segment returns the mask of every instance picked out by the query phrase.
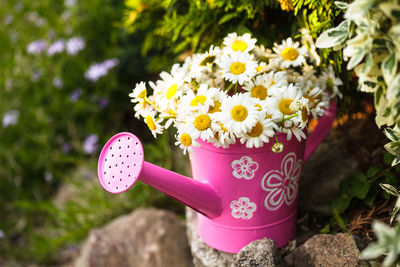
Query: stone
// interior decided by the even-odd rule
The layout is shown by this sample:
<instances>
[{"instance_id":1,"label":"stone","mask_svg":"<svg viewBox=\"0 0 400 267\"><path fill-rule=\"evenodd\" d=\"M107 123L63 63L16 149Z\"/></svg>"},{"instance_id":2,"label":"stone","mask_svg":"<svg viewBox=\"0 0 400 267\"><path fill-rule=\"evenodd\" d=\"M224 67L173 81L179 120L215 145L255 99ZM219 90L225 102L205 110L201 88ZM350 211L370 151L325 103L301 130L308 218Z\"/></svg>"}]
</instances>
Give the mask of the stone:
<instances>
[{"instance_id":1,"label":"stone","mask_svg":"<svg viewBox=\"0 0 400 267\"><path fill-rule=\"evenodd\" d=\"M185 232L185 225L176 215L168 211L153 209L146 209L142 208L135 211L128 215L119 217L100 229L96 229L91 231L81 250L80 255L75 261L73 266L85 267L87 266L106 267L111 267L115 266L122 267L138 267L149 266L168 267L172 266L177 267L188 267L193 266L192 259Z\"/></svg>"},{"instance_id":2,"label":"stone","mask_svg":"<svg viewBox=\"0 0 400 267\"><path fill-rule=\"evenodd\" d=\"M284 258L285 262L290 266L297 267L315 266L324 267L333 267L342 266L351 267L362 266L362 262L359 259L360 251L355 241L351 235L343 233L340 233L335 235L323 234L319 234L314 236L308 240L302 245L298 247L291 253Z\"/></svg>"},{"instance_id":3,"label":"stone","mask_svg":"<svg viewBox=\"0 0 400 267\"><path fill-rule=\"evenodd\" d=\"M340 139L335 138L325 140L317 149L311 157L306 161L304 165L302 178L300 179L299 200L300 215L309 212L318 212L321 206L322 205L327 203L339 194L339 189L340 183L356 171L358 163L354 156L348 152L342 147Z\"/></svg>"},{"instance_id":4,"label":"stone","mask_svg":"<svg viewBox=\"0 0 400 267\"><path fill-rule=\"evenodd\" d=\"M270 239L265 238L263 239L254 241L243 248L241 250L237 255L234 265L236 267L280 267L284 265L280 254L276 246L274 241Z\"/></svg>"},{"instance_id":5,"label":"stone","mask_svg":"<svg viewBox=\"0 0 400 267\"><path fill-rule=\"evenodd\" d=\"M231 266L235 263L236 254L227 253L216 250L204 243L200 238L198 234L197 225L197 221L196 212L189 208L186 208L186 218L187 234L195 267L222 267Z\"/></svg>"}]
</instances>

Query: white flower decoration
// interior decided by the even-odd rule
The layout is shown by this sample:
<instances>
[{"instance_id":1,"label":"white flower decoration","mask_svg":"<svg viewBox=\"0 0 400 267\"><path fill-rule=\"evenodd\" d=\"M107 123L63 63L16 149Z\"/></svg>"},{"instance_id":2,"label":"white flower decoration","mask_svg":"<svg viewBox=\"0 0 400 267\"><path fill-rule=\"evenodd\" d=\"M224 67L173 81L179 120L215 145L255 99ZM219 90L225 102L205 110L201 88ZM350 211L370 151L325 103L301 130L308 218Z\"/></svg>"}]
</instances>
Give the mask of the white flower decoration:
<instances>
[{"instance_id":1,"label":"white flower decoration","mask_svg":"<svg viewBox=\"0 0 400 267\"><path fill-rule=\"evenodd\" d=\"M264 202L265 208L272 211L279 209L284 202L288 205L291 205L294 201L297 195L298 191L298 183L301 173L303 161L301 160L296 161L296 154L292 152L287 154L284 158L281 163L281 170L271 170L265 174L261 181L261 185L262 189L268 192L267 196Z\"/></svg>"},{"instance_id":2,"label":"white flower decoration","mask_svg":"<svg viewBox=\"0 0 400 267\"><path fill-rule=\"evenodd\" d=\"M254 161L249 157L247 156L243 156L240 160L236 160L232 161L231 165L233 169L232 173L234 177L239 178L243 178L247 180L249 180L253 178L258 168L258 163Z\"/></svg>"},{"instance_id":3,"label":"white flower decoration","mask_svg":"<svg viewBox=\"0 0 400 267\"><path fill-rule=\"evenodd\" d=\"M256 209L257 208L255 203L251 202L250 202L249 198L245 197L241 197L237 200L234 200L230 203L231 213L233 217L239 219L239 218L246 219L251 219L253 213Z\"/></svg>"}]
</instances>

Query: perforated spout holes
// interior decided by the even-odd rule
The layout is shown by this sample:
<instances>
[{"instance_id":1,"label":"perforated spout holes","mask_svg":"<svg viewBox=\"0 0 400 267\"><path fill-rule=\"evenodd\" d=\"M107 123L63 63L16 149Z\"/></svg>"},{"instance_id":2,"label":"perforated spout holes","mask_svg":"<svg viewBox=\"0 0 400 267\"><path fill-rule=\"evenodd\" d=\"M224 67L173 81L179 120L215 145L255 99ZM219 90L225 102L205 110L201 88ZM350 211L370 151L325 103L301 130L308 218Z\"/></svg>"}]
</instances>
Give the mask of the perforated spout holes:
<instances>
[{"instance_id":1,"label":"perforated spout holes","mask_svg":"<svg viewBox=\"0 0 400 267\"><path fill-rule=\"evenodd\" d=\"M98 173L99 179L104 189L112 193L122 193L131 187L139 177L140 172L144 162L143 149L139 139L134 135L130 133L119 133L111 138L103 148L100 155L98 165Z\"/></svg>"}]
</instances>

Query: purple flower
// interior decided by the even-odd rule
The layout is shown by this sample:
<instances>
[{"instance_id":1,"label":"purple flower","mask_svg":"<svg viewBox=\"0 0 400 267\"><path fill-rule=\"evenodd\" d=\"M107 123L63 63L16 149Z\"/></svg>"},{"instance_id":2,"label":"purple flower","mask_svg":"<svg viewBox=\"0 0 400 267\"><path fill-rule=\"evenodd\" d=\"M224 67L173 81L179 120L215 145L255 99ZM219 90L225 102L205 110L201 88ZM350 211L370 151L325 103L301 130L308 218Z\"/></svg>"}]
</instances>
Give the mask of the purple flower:
<instances>
[{"instance_id":1,"label":"purple flower","mask_svg":"<svg viewBox=\"0 0 400 267\"><path fill-rule=\"evenodd\" d=\"M102 98L99 100L99 104L100 108L104 108L108 106L109 102L110 101L106 98Z\"/></svg>"},{"instance_id":2,"label":"purple flower","mask_svg":"<svg viewBox=\"0 0 400 267\"><path fill-rule=\"evenodd\" d=\"M4 24L7 25L11 24L14 20L14 16L10 14L8 15L4 18Z\"/></svg>"},{"instance_id":3,"label":"purple flower","mask_svg":"<svg viewBox=\"0 0 400 267\"><path fill-rule=\"evenodd\" d=\"M65 41L60 39L55 42L49 47L47 51L47 55L51 56L57 53L59 53L63 52L65 48Z\"/></svg>"},{"instance_id":4,"label":"purple flower","mask_svg":"<svg viewBox=\"0 0 400 267\"><path fill-rule=\"evenodd\" d=\"M80 37L76 37L69 39L66 44L66 49L68 54L71 55L75 55L85 47L85 41Z\"/></svg>"},{"instance_id":5,"label":"purple flower","mask_svg":"<svg viewBox=\"0 0 400 267\"><path fill-rule=\"evenodd\" d=\"M31 77L31 81L34 82L35 82L39 81L42 76L42 72L40 71L34 71L34 72Z\"/></svg>"},{"instance_id":6,"label":"purple flower","mask_svg":"<svg viewBox=\"0 0 400 267\"><path fill-rule=\"evenodd\" d=\"M61 88L63 85L64 84L62 78L58 77L55 77L53 80L53 85L57 88Z\"/></svg>"},{"instance_id":7,"label":"purple flower","mask_svg":"<svg viewBox=\"0 0 400 267\"><path fill-rule=\"evenodd\" d=\"M110 69L114 67L118 64L118 60L116 59L108 59L101 63L97 63L93 64L89 67L89 71L88 69L85 74L85 78L94 82L95 82L100 78L106 75Z\"/></svg>"},{"instance_id":8,"label":"purple flower","mask_svg":"<svg viewBox=\"0 0 400 267\"><path fill-rule=\"evenodd\" d=\"M76 102L82 94L82 89L79 88L75 90L70 94L70 101L72 102Z\"/></svg>"},{"instance_id":9,"label":"purple flower","mask_svg":"<svg viewBox=\"0 0 400 267\"><path fill-rule=\"evenodd\" d=\"M38 39L40 40L37 40L28 44L27 48L27 52L30 54L32 54L36 55L41 53L45 50L47 46L47 42L43 39Z\"/></svg>"},{"instance_id":10,"label":"purple flower","mask_svg":"<svg viewBox=\"0 0 400 267\"><path fill-rule=\"evenodd\" d=\"M69 143L64 143L62 147L62 151L66 154L70 152L72 148L71 144Z\"/></svg>"},{"instance_id":11,"label":"purple flower","mask_svg":"<svg viewBox=\"0 0 400 267\"><path fill-rule=\"evenodd\" d=\"M84 142L83 147L85 153L87 154L91 154L95 153L98 148L98 139L99 139L97 135L96 134L92 134L88 136Z\"/></svg>"},{"instance_id":12,"label":"purple flower","mask_svg":"<svg viewBox=\"0 0 400 267\"><path fill-rule=\"evenodd\" d=\"M11 110L4 114L2 121L2 126L4 127L8 127L8 126L17 124L19 116L19 111L17 110Z\"/></svg>"},{"instance_id":13,"label":"purple flower","mask_svg":"<svg viewBox=\"0 0 400 267\"><path fill-rule=\"evenodd\" d=\"M5 236L4 232L0 229L0 239L5 237Z\"/></svg>"}]
</instances>

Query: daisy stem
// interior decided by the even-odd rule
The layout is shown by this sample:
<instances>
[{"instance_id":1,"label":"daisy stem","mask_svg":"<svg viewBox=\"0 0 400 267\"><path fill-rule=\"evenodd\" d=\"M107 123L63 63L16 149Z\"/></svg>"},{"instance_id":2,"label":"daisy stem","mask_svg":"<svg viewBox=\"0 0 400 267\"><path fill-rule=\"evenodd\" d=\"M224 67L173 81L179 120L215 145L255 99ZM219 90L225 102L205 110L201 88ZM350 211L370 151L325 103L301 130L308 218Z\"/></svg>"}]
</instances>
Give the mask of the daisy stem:
<instances>
[{"instance_id":1,"label":"daisy stem","mask_svg":"<svg viewBox=\"0 0 400 267\"><path fill-rule=\"evenodd\" d=\"M296 114L291 115L285 118L285 116L282 121L283 122L289 120L292 118L296 117L297 116L298 116L297 112Z\"/></svg>"},{"instance_id":2,"label":"daisy stem","mask_svg":"<svg viewBox=\"0 0 400 267\"><path fill-rule=\"evenodd\" d=\"M147 103L151 105L156 108L160 113L162 111L154 104L156 103L154 103L146 96L144 99L146 102Z\"/></svg>"},{"instance_id":3,"label":"daisy stem","mask_svg":"<svg viewBox=\"0 0 400 267\"><path fill-rule=\"evenodd\" d=\"M237 93L238 89L238 82L237 84L236 82L235 87L234 93Z\"/></svg>"},{"instance_id":4,"label":"daisy stem","mask_svg":"<svg viewBox=\"0 0 400 267\"><path fill-rule=\"evenodd\" d=\"M274 134L275 139L276 143L279 143L279 141L276 134Z\"/></svg>"},{"instance_id":5,"label":"daisy stem","mask_svg":"<svg viewBox=\"0 0 400 267\"><path fill-rule=\"evenodd\" d=\"M233 83L231 84L227 87L226 92L229 93L229 92L233 86L234 84Z\"/></svg>"}]
</instances>

